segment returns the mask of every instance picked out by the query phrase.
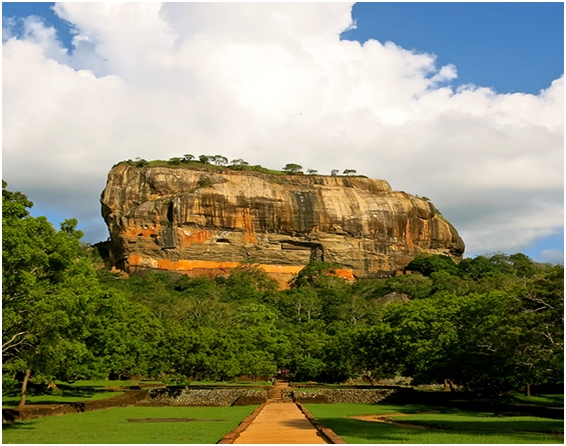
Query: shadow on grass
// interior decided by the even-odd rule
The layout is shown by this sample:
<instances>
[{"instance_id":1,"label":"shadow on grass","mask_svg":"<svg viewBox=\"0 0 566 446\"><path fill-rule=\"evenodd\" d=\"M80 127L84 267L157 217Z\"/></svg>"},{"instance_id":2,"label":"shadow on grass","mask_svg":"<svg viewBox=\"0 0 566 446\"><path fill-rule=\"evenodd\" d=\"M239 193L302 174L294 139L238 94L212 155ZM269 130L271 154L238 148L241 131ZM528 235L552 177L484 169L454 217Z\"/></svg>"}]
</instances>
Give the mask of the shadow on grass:
<instances>
[{"instance_id":1,"label":"shadow on grass","mask_svg":"<svg viewBox=\"0 0 566 446\"><path fill-rule=\"evenodd\" d=\"M558 433L563 432L564 425L562 420L540 419L541 420L526 419L523 417L508 417L503 419L496 417L486 419L485 417L477 420L448 420L444 417L435 418L431 416L423 419L419 419L415 420L410 418L404 419L399 419L399 422L406 422L426 426L428 425L435 429L462 430L509 431L530 432ZM390 418L396 421L395 417Z\"/></svg>"},{"instance_id":2,"label":"shadow on grass","mask_svg":"<svg viewBox=\"0 0 566 446\"><path fill-rule=\"evenodd\" d=\"M36 389L29 392L26 397L26 407L37 405L49 405L72 404L84 400L89 400L98 394L109 393L103 388L87 387L69 387L62 389L40 391ZM20 400L20 394L12 392L4 392L2 396L4 407L16 408ZM111 398L113 395L109 395Z\"/></svg>"},{"instance_id":3,"label":"shadow on grass","mask_svg":"<svg viewBox=\"0 0 566 446\"><path fill-rule=\"evenodd\" d=\"M353 439L361 439L369 443L429 443L433 435L442 435L442 441L439 436L438 442L450 441L450 437L454 437L454 443L461 443L455 439L463 434L477 436L478 438L496 435L516 436L517 442L521 444L521 440L526 435L532 435L545 434L560 437L559 427L556 425L552 426L544 420L539 423L534 421L526 426L524 422L508 421L499 421L493 426L486 422L472 421L447 422L441 419L427 419L426 423L431 425L428 429L417 430L417 429L384 423L358 420L349 418L318 418L321 422L347 441ZM420 425L426 424L421 420Z\"/></svg>"},{"instance_id":4,"label":"shadow on grass","mask_svg":"<svg viewBox=\"0 0 566 446\"><path fill-rule=\"evenodd\" d=\"M511 402L517 404L527 404L544 406L557 407L564 407L564 394L556 394L534 395L529 397L515 393L506 398Z\"/></svg>"},{"instance_id":5,"label":"shadow on grass","mask_svg":"<svg viewBox=\"0 0 566 446\"><path fill-rule=\"evenodd\" d=\"M370 443L394 443L406 440L408 437L415 438L414 436L417 432L409 428L403 428L382 423L371 422L346 418L325 418L319 420L327 427L331 429L338 435L343 438L347 437L362 438L366 440Z\"/></svg>"},{"instance_id":6,"label":"shadow on grass","mask_svg":"<svg viewBox=\"0 0 566 446\"><path fill-rule=\"evenodd\" d=\"M2 425L2 431L19 430L30 430L35 429L34 422L32 421L27 421L23 422L13 422L7 423Z\"/></svg>"}]
</instances>

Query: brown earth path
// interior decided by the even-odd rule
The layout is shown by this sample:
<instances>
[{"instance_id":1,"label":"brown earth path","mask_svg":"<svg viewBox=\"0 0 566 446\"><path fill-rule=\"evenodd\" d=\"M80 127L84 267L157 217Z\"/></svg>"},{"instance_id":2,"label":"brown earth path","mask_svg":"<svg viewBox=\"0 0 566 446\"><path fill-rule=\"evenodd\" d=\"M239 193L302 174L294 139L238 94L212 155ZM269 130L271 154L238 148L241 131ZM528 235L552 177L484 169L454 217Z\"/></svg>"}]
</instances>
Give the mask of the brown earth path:
<instances>
[{"instance_id":1,"label":"brown earth path","mask_svg":"<svg viewBox=\"0 0 566 446\"><path fill-rule=\"evenodd\" d=\"M320 435L318 431L293 402L269 402L258 415L248 428L243 431L233 443L236 444L328 444Z\"/></svg>"},{"instance_id":2,"label":"brown earth path","mask_svg":"<svg viewBox=\"0 0 566 446\"><path fill-rule=\"evenodd\" d=\"M294 402L283 402L282 390L290 386L287 382L277 380L268 392L269 399L267 403L251 423L232 443L237 444L324 444L328 443Z\"/></svg>"}]
</instances>

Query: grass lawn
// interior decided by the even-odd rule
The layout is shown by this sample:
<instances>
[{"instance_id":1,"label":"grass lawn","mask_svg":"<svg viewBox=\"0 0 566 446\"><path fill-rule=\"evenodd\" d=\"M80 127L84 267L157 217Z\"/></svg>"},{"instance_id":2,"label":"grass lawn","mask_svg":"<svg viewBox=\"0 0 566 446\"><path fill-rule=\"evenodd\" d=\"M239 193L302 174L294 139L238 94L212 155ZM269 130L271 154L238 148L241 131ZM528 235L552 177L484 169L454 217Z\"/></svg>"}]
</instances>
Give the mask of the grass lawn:
<instances>
[{"instance_id":1,"label":"grass lawn","mask_svg":"<svg viewBox=\"0 0 566 446\"><path fill-rule=\"evenodd\" d=\"M78 381L71 383L56 381L57 389L40 393L30 390L26 398L26 405L41 404L54 404L69 403L81 401L91 401L110 398L123 394L124 392L114 391L105 391L106 388L124 388L125 391L131 386L146 385L148 384L158 386L163 385L162 381L139 381L135 380L121 381L112 381L111 380L88 380ZM266 381L219 382L205 381L193 381L190 385L203 386L270 386L272 382ZM2 405L6 408L18 406L20 399L19 389L11 389L11 391L5 390L2 396Z\"/></svg>"},{"instance_id":2,"label":"grass lawn","mask_svg":"<svg viewBox=\"0 0 566 446\"><path fill-rule=\"evenodd\" d=\"M556 434L563 433L564 424L562 420L555 420L527 416L513 417L495 417L491 414L445 408L434 408L429 406L409 405L399 406L375 404L347 404L343 403L323 404L304 404L315 418L331 429L348 443L359 443L378 444L382 443L441 444L520 443L564 443L563 436ZM349 417L357 415L390 414L394 413L411 414L406 416L391 416L392 419L428 427L427 429L418 429L414 427L401 427L389 424L355 419ZM441 413L418 414L432 409Z\"/></svg>"},{"instance_id":3,"label":"grass lawn","mask_svg":"<svg viewBox=\"0 0 566 446\"><path fill-rule=\"evenodd\" d=\"M63 390L65 391L54 391L48 394L26 396L26 405L41 404L56 404L69 403L81 401L89 401L100 400L114 397L122 394L125 392L106 392L102 391L98 392L85 390L69 391ZM2 406L6 408L15 407L19 404L20 399L20 395L2 396Z\"/></svg>"},{"instance_id":4,"label":"grass lawn","mask_svg":"<svg viewBox=\"0 0 566 446\"><path fill-rule=\"evenodd\" d=\"M525 396L524 394L517 392L510 392L506 402L512 403L531 404L535 404L543 406L560 407L564 407L564 395L562 394L535 395L529 396Z\"/></svg>"},{"instance_id":5,"label":"grass lawn","mask_svg":"<svg viewBox=\"0 0 566 446\"><path fill-rule=\"evenodd\" d=\"M134 444L139 443L168 444L174 443L213 444L217 442L227 433L236 428L239 423L253 412L257 406L215 407L140 407L117 408L49 417L3 425L3 443L25 443L29 444L46 443L74 444L81 443L107 444L112 443ZM143 419L145 418L177 418L196 419L200 421L176 422L129 422L128 419Z\"/></svg>"},{"instance_id":6,"label":"grass lawn","mask_svg":"<svg viewBox=\"0 0 566 446\"><path fill-rule=\"evenodd\" d=\"M133 385L137 385L138 382L96 380L98 381L78 381L70 384L68 383L56 382L58 388L53 390L39 392L31 389L26 397L26 405L41 404L54 404L69 403L81 401L91 401L111 398L122 394L125 392L105 391L105 387L127 387ZM10 388L3 388L2 403L3 407L14 407L18 405L20 400L20 392L18 388Z\"/></svg>"}]
</instances>

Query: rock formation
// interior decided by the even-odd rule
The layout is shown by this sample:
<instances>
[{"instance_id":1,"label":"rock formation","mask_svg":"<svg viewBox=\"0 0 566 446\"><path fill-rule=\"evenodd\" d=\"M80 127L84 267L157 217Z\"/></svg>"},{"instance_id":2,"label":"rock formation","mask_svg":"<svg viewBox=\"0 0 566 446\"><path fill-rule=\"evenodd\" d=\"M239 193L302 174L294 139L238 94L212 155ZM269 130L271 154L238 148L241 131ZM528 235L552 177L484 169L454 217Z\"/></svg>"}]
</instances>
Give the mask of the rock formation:
<instances>
[{"instance_id":1,"label":"rock formation","mask_svg":"<svg viewBox=\"0 0 566 446\"><path fill-rule=\"evenodd\" d=\"M402 269L418 254L424 253L448 255L460 259L465 247L455 228L439 215L432 203L403 192L394 192L386 181L357 177L309 175L279 175L250 171L235 171L228 169L191 169L184 167L139 167L121 163L110 171L107 185L101 196L102 212L110 233L110 260L114 266L131 274L151 270L167 270L193 275L207 274L213 276L225 274L242 263L253 261L283 284L313 259L341 264L343 269L337 273L346 277L378 276Z\"/></svg>"}]
</instances>

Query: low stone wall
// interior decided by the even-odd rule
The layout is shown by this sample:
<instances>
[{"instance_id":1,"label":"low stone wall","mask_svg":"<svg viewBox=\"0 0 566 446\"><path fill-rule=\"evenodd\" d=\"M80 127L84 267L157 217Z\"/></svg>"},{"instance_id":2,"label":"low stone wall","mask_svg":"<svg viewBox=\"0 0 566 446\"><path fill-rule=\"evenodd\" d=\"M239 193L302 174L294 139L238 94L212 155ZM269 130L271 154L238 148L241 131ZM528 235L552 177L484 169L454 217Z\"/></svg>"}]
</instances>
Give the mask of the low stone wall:
<instances>
[{"instance_id":1,"label":"low stone wall","mask_svg":"<svg viewBox=\"0 0 566 446\"><path fill-rule=\"evenodd\" d=\"M149 398L144 403L150 405L183 406L220 406L243 405L261 404L267 401L267 393L264 389L230 388L199 388L177 389L166 388L164 389L155 389L148 391Z\"/></svg>"},{"instance_id":2,"label":"low stone wall","mask_svg":"<svg viewBox=\"0 0 566 446\"><path fill-rule=\"evenodd\" d=\"M318 389L309 391L297 390L293 391L293 397L296 402L305 403L333 403L337 402L344 403L376 403L381 401L397 392L395 389Z\"/></svg>"}]
</instances>

